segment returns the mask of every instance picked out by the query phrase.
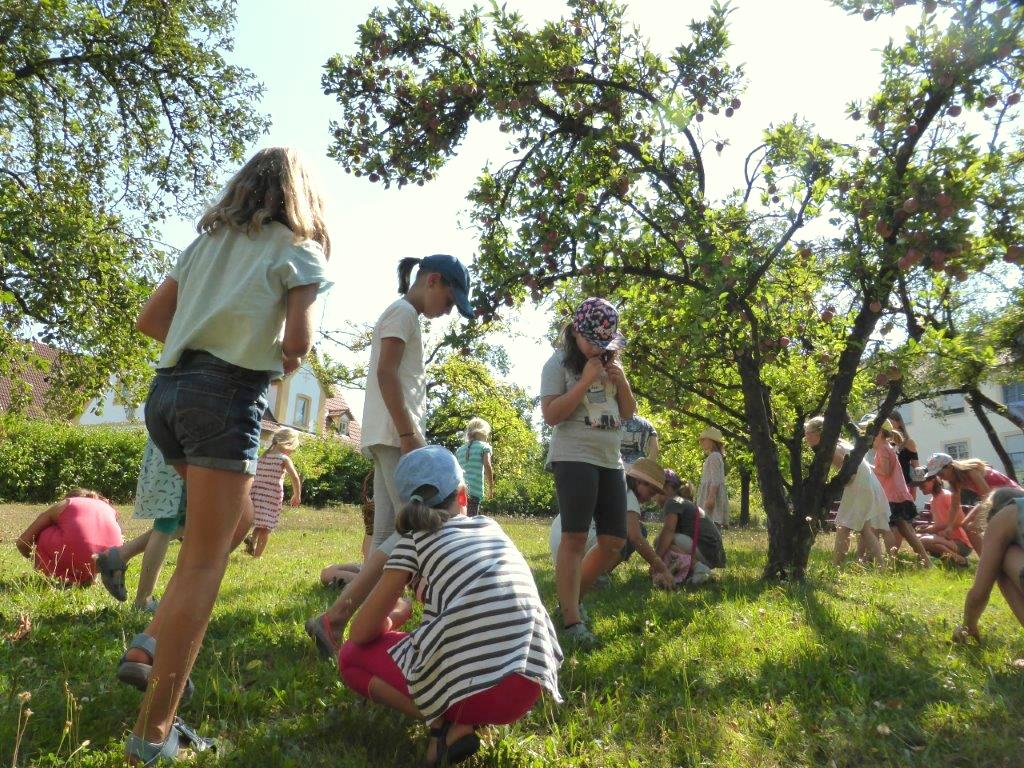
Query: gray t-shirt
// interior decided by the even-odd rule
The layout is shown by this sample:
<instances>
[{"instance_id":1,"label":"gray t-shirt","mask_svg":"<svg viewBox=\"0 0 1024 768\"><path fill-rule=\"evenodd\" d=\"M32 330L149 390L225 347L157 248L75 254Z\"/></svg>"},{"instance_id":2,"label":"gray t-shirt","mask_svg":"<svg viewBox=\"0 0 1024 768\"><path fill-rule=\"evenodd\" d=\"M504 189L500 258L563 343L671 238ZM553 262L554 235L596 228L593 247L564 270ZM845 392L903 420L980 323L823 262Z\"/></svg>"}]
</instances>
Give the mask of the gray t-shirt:
<instances>
[{"instance_id":1,"label":"gray t-shirt","mask_svg":"<svg viewBox=\"0 0 1024 768\"><path fill-rule=\"evenodd\" d=\"M622 466L619 449L621 420L619 414L615 387L602 376L592 384L584 398L568 418L554 427L546 460L546 466L550 467L552 462L565 461L583 462L606 468L618 468ZM559 349L543 366L540 398L563 395L579 381L579 377L563 365L564 355Z\"/></svg>"}]
</instances>

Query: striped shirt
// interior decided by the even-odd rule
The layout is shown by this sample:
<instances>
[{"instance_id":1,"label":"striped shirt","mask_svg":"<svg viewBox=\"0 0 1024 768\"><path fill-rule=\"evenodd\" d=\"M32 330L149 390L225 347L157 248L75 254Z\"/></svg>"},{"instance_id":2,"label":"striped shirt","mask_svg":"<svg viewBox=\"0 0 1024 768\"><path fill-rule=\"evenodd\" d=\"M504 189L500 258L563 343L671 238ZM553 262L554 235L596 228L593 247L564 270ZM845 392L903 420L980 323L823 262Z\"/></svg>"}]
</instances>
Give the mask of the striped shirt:
<instances>
[{"instance_id":1,"label":"striped shirt","mask_svg":"<svg viewBox=\"0 0 1024 768\"><path fill-rule=\"evenodd\" d=\"M484 471L484 455L493 453L491 445L483 441L475 440L470 443L465 443L457 448L455 455L463 470L470 497L484 499L485 484Z\"/></svg>"},{"instance_id":2,"label":"striped shirt","mask_svg":"<svg viewBox=\"0 0 1024 768\"><path fill-rule=\"evenodd\" d=\"M387 561L386 568L419 574L426 583L422 624L389 649L390 654L403 673L414 702L428 723L443 714L451 705L499 684L505 677L517 673L544 686L558 702L557 671L563 657L552 623L540 600L531 571L519 551L497 523L490 518L457 516L447 521L437 533L417 532L402 538Z\"/></svg>"},{"instance_id":3,"label":"striped shirt","mask_svg":"<svg viewBox=\"0 0 1024 768\"><path fill-rule=\"evenodd\" d=\"M264 453L259 459L256 473L250 492L250 496L254 509L254 526L272 529L276 528L283 502L283 480L285 455L277 451Z\"/></svg>"}]
</instances>

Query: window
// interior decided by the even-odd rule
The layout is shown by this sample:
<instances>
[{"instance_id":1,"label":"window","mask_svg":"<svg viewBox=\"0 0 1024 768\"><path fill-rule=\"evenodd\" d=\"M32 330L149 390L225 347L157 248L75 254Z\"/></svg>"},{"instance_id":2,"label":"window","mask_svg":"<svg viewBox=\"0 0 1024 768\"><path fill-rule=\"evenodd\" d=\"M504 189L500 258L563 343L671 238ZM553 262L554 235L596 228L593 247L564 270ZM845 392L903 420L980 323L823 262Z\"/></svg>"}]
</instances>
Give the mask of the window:
<instances>
[{"instance_id":1,"label":"window","mask_svg":"<svg viewBox=\"0 0 1024 768\"><path fill-rule=\"evenodd\" d=\"M968 442L964 440L965 441L948 442L944 444L944 451L955 460L960 460L969 458Z\"/></svg>"},{"instance_id":2,"label":"window","mask_svg":"<svg viewBox=\"0 0 1024 768\"><path fill-rule=\"evenodd\" d=\"M349 414L345 413L340 416L338 427L338 433L345 436L349 435L349 426L351 419Z\"/></svg>"},{"instance_id":3,"label":"window","mask_svg":"<svg viewBox=\"0 0 1024 768\"><path fill-rule=\"evenodd\" d=\"M305 429L309 429L311 406L311 401L309 397L305 396L297 396L295 403L295 412L294 421L296 425Z\"/></svg>"},{"instance_id":4,"label":"window","mask_svg":"<svg viewBox=\"0 0 1024 768\"><path fill-rule=\"evenodd\" d=\"M1004 442L1004 446L1011 459L1013 465L1019 476L1024 472L1024 433L1019 433L1005 438Z\"/></svg>"},{"instance_id":5,"label":"window","mask_svg":"<svg viewBox=\"0 0 1024 768\"><path fill-rule=\"evenodd\" d=\"M1014 414L1024 418L1024 381L1003 386L1003 396L1004 402Z\"/></svg>"},{"instance_id":6,"label":"window","mask_svg":"<svg viewBox=\"0 0 1024 768\"><path fill-rule=\"evenodd\" d=\"M962 414L965 410L965 399L963 394L943 395L939 401L939 409L942 415Z\"/></svg>"}]
</instances>

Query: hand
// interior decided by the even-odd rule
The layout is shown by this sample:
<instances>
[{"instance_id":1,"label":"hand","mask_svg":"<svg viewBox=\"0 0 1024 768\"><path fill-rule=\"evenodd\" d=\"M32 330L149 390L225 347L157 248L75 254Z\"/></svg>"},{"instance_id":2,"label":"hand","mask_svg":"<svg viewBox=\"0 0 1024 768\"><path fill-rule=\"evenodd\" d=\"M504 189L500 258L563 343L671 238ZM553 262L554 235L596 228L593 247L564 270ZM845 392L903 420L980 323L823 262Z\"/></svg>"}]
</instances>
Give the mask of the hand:
<instances>
[{"instance_id":1,"label":"hand","mask_svg":"<svg viewBox=\"0 0 1024 768\"><path fill-rule=\"evenodd\" d=\"M589 359L585 365L581 373L580 378L583 383L588 386L601 376L606 368L598 355Z\"/></svg>"},{"instance_id":2,"label":"hand","mask_svg":"<svg viewBox=\"0 0 1024 768\"><path fill-rule=\"evenodd\" d=\"M284 374L287 375L294 371L301 365L302 359L300 356L293 357L287 356L282 356Z\"/></svg>"},{"instance_id":3,"label":"hand","mask_svg":"<svg viewBox=\"0 0 1024 768\"><path fill-rule=\"evenodd\" d=\"M412 451L425 445L423 439L415 432L410 435L400 438L400 453L403 455Z\"/></svg>"},{"instance_id":4,"label":"hand","mask_svg":"<svg viewBox=\"0 0 1024 768\"><path fill-rule=\"evenodd\" d=\"M15 544L19 552L23 557L28 558L31 556L32 542L20 537Z\"/></svg>"},{"instance_id":5,"label":"hand","mask_svg":"<svg viewBox=\"0 0 1024 768\"><path fill-rule=\"evenodd\" d=\"M297 492L291 496L290 503L291 507L296 507L300 506L301 502L301 494Z\"/></svg>"},{"instance_id":6,"label":"hand","mask_svg":"<svg viewBox=\"0 0 1024 768\"><path fill-rule=\"evenodd\" d=\"M674 583L674 579L671 573L667 571L654 573L653 582L656 587L664 589L673 589L675 585Z\"/></svg>"},{"instance_id":7,"label":"hand","mask_svg":"<svg viewBox=\"0 0 1024 768\"><path fill-rule=\"evenodd\" d=\"M626 386L628 382L622 365L620 360L616 357L604 366L604 369L607 373L611 381L618 388L622 388Z\"/></svg>"}]
</instances>

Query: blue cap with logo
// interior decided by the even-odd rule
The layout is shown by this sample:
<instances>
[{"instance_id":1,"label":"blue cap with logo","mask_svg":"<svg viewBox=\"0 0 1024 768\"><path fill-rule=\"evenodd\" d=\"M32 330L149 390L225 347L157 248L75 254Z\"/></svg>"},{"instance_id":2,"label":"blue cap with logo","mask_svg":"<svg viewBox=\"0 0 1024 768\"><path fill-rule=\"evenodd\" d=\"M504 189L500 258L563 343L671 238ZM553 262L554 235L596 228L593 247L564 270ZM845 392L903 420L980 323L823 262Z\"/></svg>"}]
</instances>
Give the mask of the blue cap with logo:
<instances>
[{"instance_id":1,"label":"blue cap with logo","mask_svg":"<svg viewBox=\"0 0 1024 768\"><path fill-rule=\"evenodd\" d=\"M412 500L416 490L424 486L430 486L437 489L435 494L427 498L418 499L429 507L434 507L439 504L461 486L464 480L463 471L456 458L450 451L442 446L430 445L412 451L402 456L398 463L395 473L395 481L398 493L403 503Z\"/></svg>"},{"instance_id":2,"label":"blue cap with logo","mask_svg":"<svg viewBox=\"0 0 1024 768\"><path fill-rule=\"evenodd\" d=\"M474 315L473 309L469 299L471 289L469 272L465 265L453 256L445 254L436 254L426 257L421 260L418 266L421 272L431 272L441 274L446 280L452 289L454 300L459 313L468 319L472 319Z\"/></svg>"}]
</instances>

